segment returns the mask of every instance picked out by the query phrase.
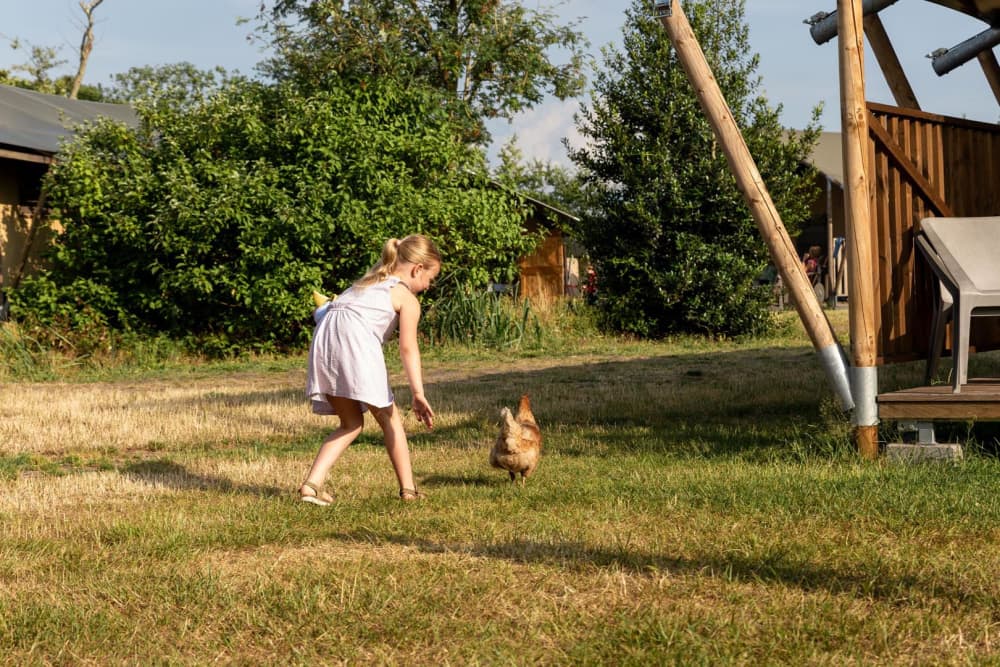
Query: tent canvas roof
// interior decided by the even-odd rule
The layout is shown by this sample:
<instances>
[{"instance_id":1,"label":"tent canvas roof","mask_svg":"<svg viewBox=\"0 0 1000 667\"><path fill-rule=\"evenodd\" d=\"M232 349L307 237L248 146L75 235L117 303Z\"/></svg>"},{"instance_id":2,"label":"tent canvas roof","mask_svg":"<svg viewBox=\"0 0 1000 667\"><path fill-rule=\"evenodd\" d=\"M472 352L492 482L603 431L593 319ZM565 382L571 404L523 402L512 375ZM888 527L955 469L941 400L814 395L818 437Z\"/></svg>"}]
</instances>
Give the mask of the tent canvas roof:
<instances>
[{"instance_id":1,"label":"tent canvas roof","mask_svg":"<svg viewBox=\"0 0 1000 667\"><path fill-rule=\"evenodd\" d=\"M108 117L133 125L138 121L133 109L126 105L101 103L68 99L64 97L44 94L12 86L0 85L0 144L26 151L53 155L59 151L61 141L71 136L75 125L102 117Z\"/></svg>"},{"instance_id":2,"label":"tent canvas roof","mask_svg":"<svg viewBox=\"0 0 1000 667\"><path fill-rule=\"evenodd\" d=\"M965 13L971 16L982 20L988 23L992 26L996 26L1000 20L1000 0L927 0L929 1L951 9Z\"/></svg>"},{"instance_id":3,"label":"tent canvas roof","mask_svg":"<svg viewBox=\"0 0 1000 667\"><path fill-rule=\"evenodd\" d=\"M837 132L822 132L819 137L807 161L811 165L827 178L842 187L844 180L843 169L842 134Z\"/></svg>"}]
</instances>

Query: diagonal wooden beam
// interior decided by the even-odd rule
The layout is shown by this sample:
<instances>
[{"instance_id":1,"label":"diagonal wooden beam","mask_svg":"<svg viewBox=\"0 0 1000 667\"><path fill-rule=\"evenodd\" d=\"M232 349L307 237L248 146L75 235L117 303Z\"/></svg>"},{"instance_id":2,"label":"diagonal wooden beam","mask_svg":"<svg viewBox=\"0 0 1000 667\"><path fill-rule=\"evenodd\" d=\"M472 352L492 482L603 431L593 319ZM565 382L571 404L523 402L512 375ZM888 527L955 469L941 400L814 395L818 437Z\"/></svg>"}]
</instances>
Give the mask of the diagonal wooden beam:
<instances>
[{"instance_id":1,"label":"diagonal wooden beam","mask_svg":"<svg viewBox=\"0 0 1000 667\"><path fill-rule=\"evenodd\" d=\"M869 112L868 129L877 142L884 148L891 158L912 183L919 190L919 194L927 201L940 217L954 217L954 213L948 204L935 192L934 187L920 171L916 164L911 161L904 151L874 115Z\"/></svg>"},{"instance_id":2,"label":"diagonal wooden beam","mask_svg":"<svg viewBox=\"0 0 1000 667\"><path fill-rule=\"evenodd\" d=\"M863 22L865 34L890 89L898 106L920 110L919 104L902 67L891 41L878 14L870 14L864 18Z\"/></svg>"},{"instance_id":3,"label":"diagonal wooden beam","mask_svg":"<svg viewBox=\"0 0 1000 667\"><path fill-rule=\"evenodd\" d=\"M820 356L843 409L848 410L854 407L851 395L845 354L807 276L802 262L762 178L740 129L712 71L702 48L678 0L658 0L656 5L657 15L696 94L703 111L726 158L737 185L768 248L773 262L794 298L795 305L804 327Z\"/></svg>"},{"instance_id":4,"label":"diagonal wooden beam","mask_svg":"<svg viewBox=\"0 0 1000 667\"><path fill-rule=\"evenodd\" d=\"M1000 66L992 49L981 51L977 56L986 77L995 97L1000 105Z\"/></svg>"}]
</instances>

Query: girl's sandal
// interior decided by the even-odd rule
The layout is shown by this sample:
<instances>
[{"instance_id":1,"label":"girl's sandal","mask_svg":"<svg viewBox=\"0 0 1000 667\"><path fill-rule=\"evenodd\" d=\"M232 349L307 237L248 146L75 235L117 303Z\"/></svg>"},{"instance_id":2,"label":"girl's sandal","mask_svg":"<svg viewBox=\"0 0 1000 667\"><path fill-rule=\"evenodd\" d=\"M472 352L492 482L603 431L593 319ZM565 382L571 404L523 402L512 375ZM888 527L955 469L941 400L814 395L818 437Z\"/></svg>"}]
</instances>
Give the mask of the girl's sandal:
<instances>
[{"instance_id":1,"label":"girl's sandal","mask_svg":"<svg viewBox=\"0 0 1000 667\"><path fill-rule=\"evenodd\" d=\"M423 500L427 497L424 494L414 489L401 488L399 494L399 496L402 501L407 502Z\"/></svg>"},{"instance_id":2,"label":"girl's sandal","mask_svg":"<svg viewBox=\"0 0 1000 667\"><path fill-rule=\"evenodd\" d=\"M301 486L299 490L301 501L321 506L327 506L332 503L334 499L332 495L320 489L310 482L306 481ZM306 492L307 488L311 493Z\"/></svg>"}]
</instances>

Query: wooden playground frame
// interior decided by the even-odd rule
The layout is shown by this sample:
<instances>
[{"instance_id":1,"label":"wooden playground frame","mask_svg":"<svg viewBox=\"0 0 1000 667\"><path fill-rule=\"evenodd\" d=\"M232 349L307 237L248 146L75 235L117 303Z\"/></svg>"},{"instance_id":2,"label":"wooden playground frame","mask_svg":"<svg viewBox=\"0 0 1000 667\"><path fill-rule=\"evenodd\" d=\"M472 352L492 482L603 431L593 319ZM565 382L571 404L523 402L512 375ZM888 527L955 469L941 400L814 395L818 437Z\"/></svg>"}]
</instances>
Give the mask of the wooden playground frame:
<instances>
[{"instance_id":1,"label":"wooden playground frame","mask_svg":"<svg viewBox=\"0 0 1000 667\"><path fill-rule=\"evenodd\" d=\"M1000 190L994 186L1000 176L1000 126L935 115L921 111L877 12L900 0L837 0L835 14L822 15L828 29L833 22L838 43L850 321L850 388L848 395L859 453L869 459L879 455L877 438L879 418L901 420L1000 419L1000 380L971 381L966 392L954 395L948 386L920 387L878 395L878 365L927 358L934 282L915 252L914 233L923 217L979 216L1000 214ZM708 117L782 277L792 293L799 315L820 355L831 349L829 323L821 324L816 311L819 307L800 267L793 266L784 229L680 5L679 0L658 0L654 6ZM863 60L865 34L898 106L866 102ZM1000 22L1000 0L926 0L996 25ZM1000 69L990 43L981 48L978 42L961 57L977 59L995 96L1000 103ZM972 343L978 350L1000 348L1000 330L995 319L980 322ZM837 371L827 373L838 392ZM993 39L1000 31L993 27L983 34Z\"/></svg>"}]
</instances>

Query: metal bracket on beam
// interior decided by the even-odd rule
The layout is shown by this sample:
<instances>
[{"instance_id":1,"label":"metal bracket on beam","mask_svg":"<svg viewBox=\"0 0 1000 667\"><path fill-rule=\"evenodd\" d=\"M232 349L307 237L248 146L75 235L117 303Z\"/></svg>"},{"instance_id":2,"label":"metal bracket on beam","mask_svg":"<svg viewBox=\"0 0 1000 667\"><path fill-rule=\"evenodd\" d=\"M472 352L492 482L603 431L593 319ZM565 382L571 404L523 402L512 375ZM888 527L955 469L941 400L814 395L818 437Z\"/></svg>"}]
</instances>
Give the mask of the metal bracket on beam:
<instances>
[{"instance_id":1,"label":"metal bracket on beam","mask_svg":"<svg viewBox=\"0 0 1000 667\"><path fill-rule=\"evenodd\" d=\"M969 39L949 49L937 49L928 56L932 61L932 67L938 76L942 76L976 57L981 52L992 48L1000 43L1000 28L990 28Z\"/></svg>"},{"instance_id":2,"label":"metal bracket on beam","mask_svg":"<svg viewBox=\"0 0 1000 667\"><path fill-rule=\"evenodd\" d=\"M673 0L656 0L654 7L654 13L656 18L672 17L672 10Z\"/></svg>"},{"instance_id":3,"label":"metal bracket on beam","mask_svg":"<svg viewBox=\"0 0 1000 667\"><path fill-rule=\"evenodd\" d=\"M810 26L810 32L816 44L824 44L838 34L837 17L837 11L829 13L820 12L803 21ZM877 13L898 1L899 0L862 0L862 14L866 16Z\"/></svg>"}]
</instances>

